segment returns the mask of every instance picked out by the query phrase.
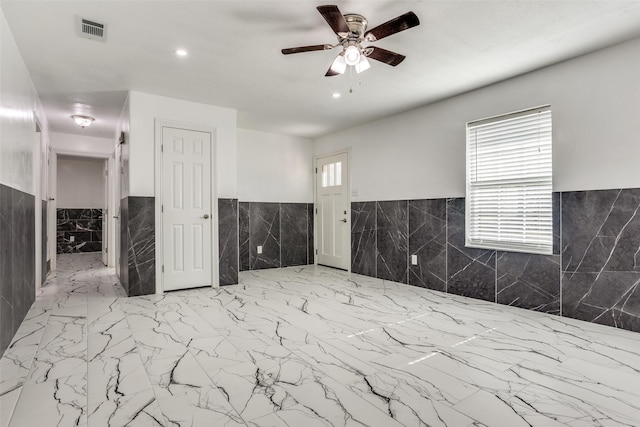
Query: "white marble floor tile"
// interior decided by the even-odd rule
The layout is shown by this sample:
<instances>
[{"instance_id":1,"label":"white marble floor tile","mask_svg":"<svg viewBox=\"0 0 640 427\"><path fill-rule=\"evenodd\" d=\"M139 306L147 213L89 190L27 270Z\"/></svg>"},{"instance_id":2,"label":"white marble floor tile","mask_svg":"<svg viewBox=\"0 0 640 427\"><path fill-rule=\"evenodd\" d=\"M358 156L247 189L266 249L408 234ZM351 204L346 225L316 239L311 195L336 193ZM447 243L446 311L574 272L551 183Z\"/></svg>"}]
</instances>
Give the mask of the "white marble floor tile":
<instances>
[{"instance_id":1,"label":"white marble floor tile","mask_svg":"<svg viewBox=\"0 0 640 427\"><path fill-rule=\"evenodd\" d=\"M233 365L245 362L249 362L250 360L246 353L241 351L235 347L225 338L221 336L212 336L208 337L190 339L187 345L188 349L193 355L200 366L207 372Z\"/></svg>"},{"instance_id":2,"label":"white marble floor tile","mask_svg":"<svg viewBox=\"0 0 640 427\"><path fill-rule=\"evenodd\" d=\"M120 397L136 393L146 389L152 389L139 356L135 351L118 358L98 358L89 362L88 369L88 400L89 404L101 402L105 400L114 400Z\"/></svg>"},{"instance_id":3,"label":"white marble floor tile","mask_svg":"<svg viewBox=\"0 0 640 427\"><path fill-rule=\"evenodd\" d=\"M333 425L327 420L320 417L311 410L301 405L293 406L247 422L247 425L253 427L290 427L294 426L317 427L333 427Z\"/></svg>"},{"instance_id":4,"label":"white marble floor tile","mask_svg":"<svg viewBox=\"0 0 640 427\"><path fill-rule=\"evenodd\" d=\"M207 372L212 381L229 402L234 409L247 421L278 411L286 409L297 404L276 382L273 378L253 363L242 363Z\"/></svg>"},{"instance_id":5,"label":"white marble floor tile","mask_svg":"<svg viewBox=\"0 0 640 427\"><path fill-rule=\"evenodd\" d=\"M186 393L167 394L158 399L158 403L168 425L201 427L218 426L232 427L233 426L245 426L245 423L216 387L209 386L203 387L194 387Z\"/></svg>"},{"instance_id":6,"label":"white marble floor tile","mask_svg":"<svg viewBox=\"0 0 640 427\"><path fill-rule=\"evenodd\" d=\"M156 426L161 427L165 425L165 420L163 415L156 400L152 390L149 388L135 393L117 394L108 399L95 402L89 402L88 407L88 426L93 427L133 426L148 427Z\"/></svg>"},{"instance_id":7,"label":"white marble floor tile","mask_svg":"<svg viewBox=\"0 0 640 427\"><path fill-rule=\"evenodd\" d=\"M525 362L511 370L524 380L528 381L529 385L525 390L534 391L543 398L536 397L537 403L541 405L548 400L569 408L577 407L585 417L601 420L609 420L602 425L610 424L633 425L640 419L640 382L635 378L623 373L607 368L601 368L596 365L578 366L573 367L562 364L554 369L550 369ZM521 390L515 395L520 396L525 391ZM556 406L555 411L559 411Z\"/></svg>"},{"instance_id":8,"label":"white marble floor tile","mask_svg":"<svg viewBox=\"0 0 640 427\"><path fill-rule=\"evenodd\" d=\"M0 393L0 427L7 427L13 414L15 407L19 397L22 390L22 386L19 386Z\"/></svg>"},{"instance_id":9,"label":"white marble floor tile","mask_svg":"<svg viewBox=\"0 0 640 427\"><path fill-rule=\"evenodd\" d=\"M107 329L128 328L128 324L126 320L125 312L121 308L118 298L114 297L105 298L101 297L97 298L89 298L87 308L87 317L88 333L100 332Z\"/></svg>"},{"instance_id":10,"label":"white marble floor tile","mask_svg":"<svg viewBox=\"0 0 640 427\"><path fill-rule=\"evenodd\" d=\"M9 347L0 361L0 396L14 389L23 385L28 375L37 349L37 345L25 345L18 347Z\"/></svg>"},{"instance_id":11,"label":"white marble floor tile","mask_svg":"<svg viewBox=\"0 0 640 427\"><path fill-rule=\"evenodd\" d=\"M59 256L58 270L50 275L0 363L0 427L51 426L350 426L437 426L441 427L504 426L637 426L640 414L640 334L419 288L315 266L240 272L240 284L127 298L114 273L101 264L99 253Z\"/></svg>"},{"instance_id":12,"label":"white marble floor tile","mask_svg":"<svg viewBox=\"0 0 640 427\"><path fill-rule=\"evenodd\" d=\"M455 409L487 426L531 427L559 427L567 425L545 416L535 417L525 417L526 410L525 405L518 402L511 401L501 396L484 391L479 391L455 406Z\"/></svg>"},{"instance_id":13,"label":"white marble floor tile","mask_svg":"<svg viewBox=\"0 0 640 427\"><path fill-rule=\"evenodd\" d=\"M46 327L26 381L27 384L43 382L81 373L86 374L87 350L86 317L57 316L52 314Z\"/></svg>"},{"instance_id":14,"label":"white marble floor tile","mask_svg":"<svg viewBox=\"0 0 640 427\"><path fill-rule=\"evenodd\" d=\"M23 386L21 393L10 422L10 426L87 426L86 374L70 376L40 383Z\"/></svg>"}]
</instances>

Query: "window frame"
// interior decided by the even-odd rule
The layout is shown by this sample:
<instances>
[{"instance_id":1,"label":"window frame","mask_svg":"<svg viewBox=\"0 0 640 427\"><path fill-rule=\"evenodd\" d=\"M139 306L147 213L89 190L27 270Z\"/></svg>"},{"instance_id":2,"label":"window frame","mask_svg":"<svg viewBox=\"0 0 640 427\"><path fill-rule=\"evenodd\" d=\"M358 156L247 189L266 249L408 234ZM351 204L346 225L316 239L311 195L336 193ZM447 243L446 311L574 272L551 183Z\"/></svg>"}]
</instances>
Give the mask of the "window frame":
<instances>
[{"instance_id":1,"label":"window frame","mask_svg":"<svg viewBox=\"0 0 640 427\"><path fill-rule=\"evenodd\" d=\"M553 198L552 194L553 164L553 139L552 112L550 104L468 122L466 126L465 154L466 160L465 235L465 246L471 248L498 250L500 251L547 255L553 254ZM503 123L507 121L542 114L548 115L548 122L539 122L538 131L548 125L547 137L541 138L539 134L535 141L527 142L526 145L519 141L515 144L510 142L514 146L519 145L515 153L524 159L526 155L521 152L532 149L531 144L538 144L538 147L544 147L545 166L541 169L548 168L549 174L541 173L532 178L524 175L513 179L501 178L488 179L472 182L472 172L478 173L478 134L472 135L477 129L487 125ZM472 192L482 188L497 194L502 188L506 192L537 192L543 195L542 206L538 212L530 208L531 218L542 218L536 222L531 241L526 243L527 232L517 226L513 228L519 236L510 240L506 237L500 238L500 230L493 233L495 238L480 238L479 227L472 227L482 221L477 213L480 208L473 205L478 201L472 197ZM509 225L526 222L527 214L500 214L499 208L493 211L489 210L484 212L492 214L495 223L491 224L496 229ZM508 206L514 207L516 203L501 203L497 200L495 204L500 207ZM485 138L483 149L493 144ZM535 197L524 199L517 199L531 202ZM542 243L532 243L536 240L537 236ZM513 123L514 127L526 121ZM493 172L501 175L500 171L496 168ZM541 141L545 142L543 146L539 145ZM470 151L475 148L475 155ZM475 167L472 171L472 161ZM542 190L536 189L538 185Z\"/></svg>"}]
</instances>

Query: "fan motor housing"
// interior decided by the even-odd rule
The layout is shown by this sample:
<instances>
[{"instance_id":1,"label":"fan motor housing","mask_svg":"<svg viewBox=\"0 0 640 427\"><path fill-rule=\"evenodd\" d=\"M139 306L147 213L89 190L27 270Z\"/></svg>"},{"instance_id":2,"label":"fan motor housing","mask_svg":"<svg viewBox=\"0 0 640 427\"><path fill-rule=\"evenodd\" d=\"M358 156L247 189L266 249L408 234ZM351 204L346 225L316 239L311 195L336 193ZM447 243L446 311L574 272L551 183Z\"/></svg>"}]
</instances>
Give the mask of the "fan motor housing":
<instances>
[{"instance_id":1,"label":"fan motor housing","mask_svg":"<svg viewBox=\"0 0 640 427\"><path fill-rule=\"evenodd\" d=\"M367 19L361 15L357 14L345 14L344 17L348 27L353 37L357 37L359 39L363 38L367 27L368 23Z\"/></svg>"}]
</instances>

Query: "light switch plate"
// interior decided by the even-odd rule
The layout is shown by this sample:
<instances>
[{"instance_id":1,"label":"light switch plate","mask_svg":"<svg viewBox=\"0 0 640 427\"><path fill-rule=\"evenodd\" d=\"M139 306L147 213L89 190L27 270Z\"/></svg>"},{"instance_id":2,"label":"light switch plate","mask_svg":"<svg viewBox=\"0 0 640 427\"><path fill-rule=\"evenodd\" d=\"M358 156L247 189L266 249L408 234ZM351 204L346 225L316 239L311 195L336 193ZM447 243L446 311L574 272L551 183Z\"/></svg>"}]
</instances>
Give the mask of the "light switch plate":
<instances>
[{"instance_id":1,"label":"light switch plate","mask_svg":"<svg viewBox=\"0 0 640 427\"><path fill-rule=\"evenodd\" d=\"M416 265L418 264L417 255L411 255L411 263L412 265Z\"/></svg>"},{"instance_id":2,"label":"light switch plate","mask_svg":"<svg viewBox=\"0 0 640 427\"><path fill-rule=\"evenodd\" d=\"M257 254L262 254L262 246L257 246Z\"/></svg>"}]
</instances>

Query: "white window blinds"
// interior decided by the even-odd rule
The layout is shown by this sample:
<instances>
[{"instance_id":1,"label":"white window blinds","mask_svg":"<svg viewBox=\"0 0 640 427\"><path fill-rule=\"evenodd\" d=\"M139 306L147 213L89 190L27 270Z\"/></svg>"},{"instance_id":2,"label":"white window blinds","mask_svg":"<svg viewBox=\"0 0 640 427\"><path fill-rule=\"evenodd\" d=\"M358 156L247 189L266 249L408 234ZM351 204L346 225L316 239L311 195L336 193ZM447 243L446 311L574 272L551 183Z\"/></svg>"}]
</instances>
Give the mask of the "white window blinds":
<instances>
[{"instance_id":1,"label":"white window blinds","mask_svg":"<svg viewBox=\"0 0 640 427\"><path fill-rule=\"evenodd\" d=\"M467 186L466 209L466 246L531 253L552 254L552 124L550 106L469 123L467 127Z\"/></svg>"}]
</instances>

